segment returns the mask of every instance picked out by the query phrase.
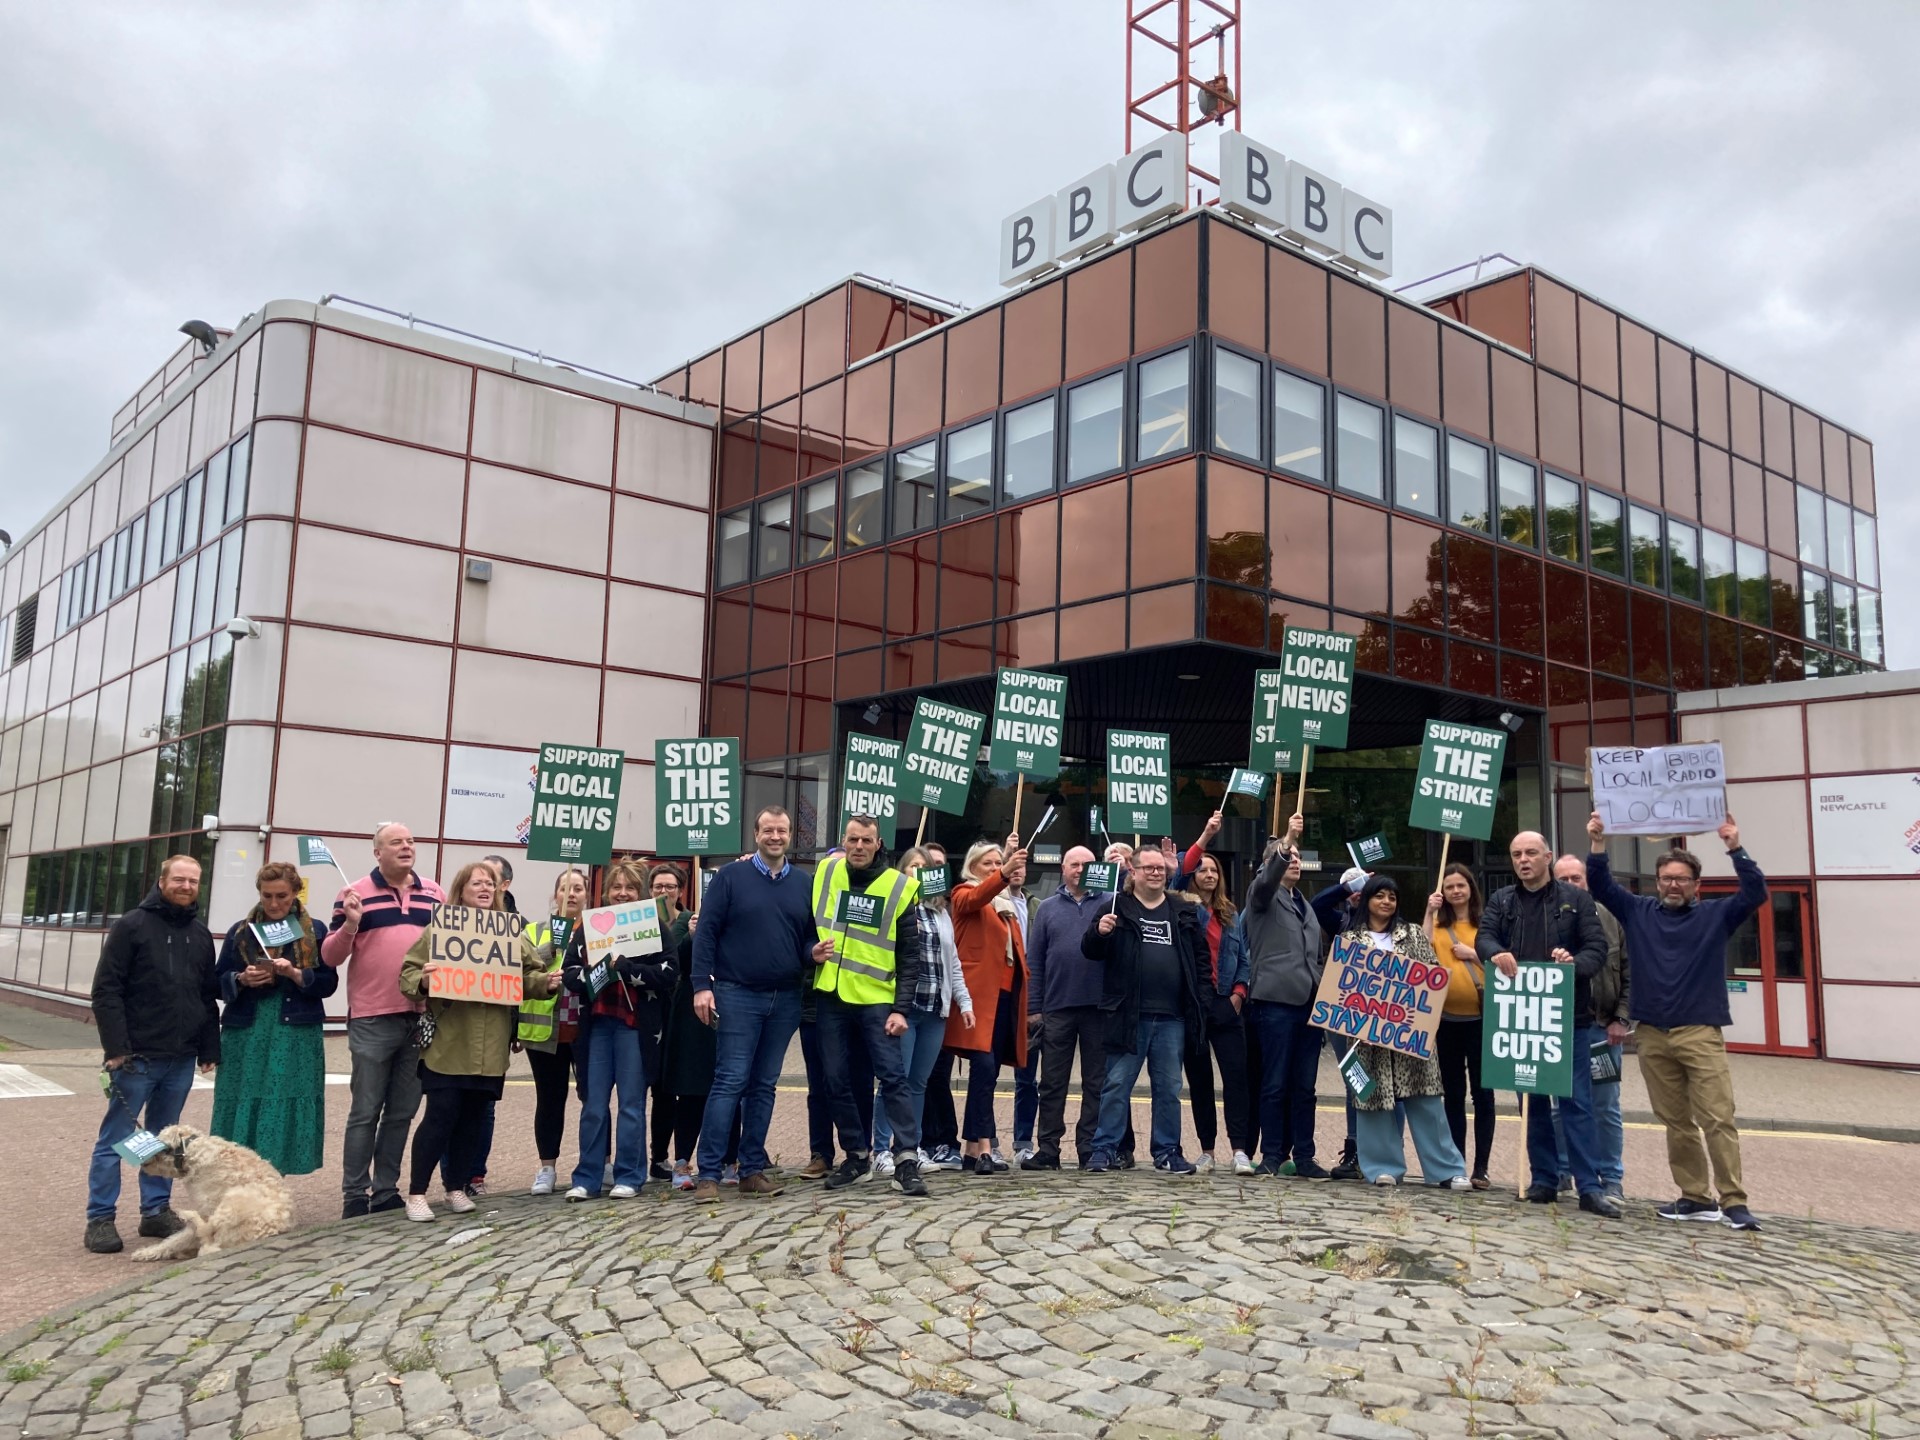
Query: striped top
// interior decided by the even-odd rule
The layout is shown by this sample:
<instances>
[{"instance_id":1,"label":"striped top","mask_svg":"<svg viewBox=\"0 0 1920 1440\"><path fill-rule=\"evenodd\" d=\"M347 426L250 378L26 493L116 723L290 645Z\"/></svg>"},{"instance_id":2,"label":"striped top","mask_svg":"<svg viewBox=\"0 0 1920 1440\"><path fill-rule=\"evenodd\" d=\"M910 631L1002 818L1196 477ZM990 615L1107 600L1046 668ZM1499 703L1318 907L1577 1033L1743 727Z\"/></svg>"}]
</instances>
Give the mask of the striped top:
<instances>
[{"instance_id":1,"label":"striped top","mask_svg":"<svg viewBox=\"0 0 1920 1440\"><path fill-rule=\"evenodd\" d=\"M353 961L347 973L348 1015L357 1018L416 1011L421 1007L399 991L400 970L409 949L430 924L435 910L446 897L436 882L413 873L404 895L389 885L377 869L349 887L361 898L362 914L357 932L342 930L344 889L335 900L332 922L320 948L323 962L336 968Z\"/></svg>"}]
</instances>

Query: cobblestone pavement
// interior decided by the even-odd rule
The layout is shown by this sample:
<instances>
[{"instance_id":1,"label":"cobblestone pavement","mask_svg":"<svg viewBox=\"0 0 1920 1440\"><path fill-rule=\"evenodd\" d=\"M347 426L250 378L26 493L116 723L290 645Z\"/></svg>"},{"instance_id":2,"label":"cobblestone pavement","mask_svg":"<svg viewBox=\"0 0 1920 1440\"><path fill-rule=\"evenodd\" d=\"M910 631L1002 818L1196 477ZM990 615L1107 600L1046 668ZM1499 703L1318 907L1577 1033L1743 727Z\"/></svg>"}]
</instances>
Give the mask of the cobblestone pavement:
<instances>
[{"instance_id":1,"label":"cobblestone pavement","mask_svg":"<svg viewBox=\"0 0 1920 1440\"><path fill-rule=\"evenodd\" d=\"M1137 1171L1109 1176L932 1176L933 1197L909 1202L873 1182L833 1194L795 1181L774 1201L657 1196L571 1205L517 1198L484 1201L476 1215L411 1226L397 1215L335 1224L178 1267L0 1341L0 1435L257 1438L383 1435L739 1440L757 1436L1161 1435L1394 1437L1408 1434L1697 1438L1768 1433L1911 1436L1920 1424L1920 1238L1789 1219L1757 1235L1658 1222L1640 1202L1625 1223L1483 1195L1213 1177L1180 1181Z\"/></svg>"}]
</instances>

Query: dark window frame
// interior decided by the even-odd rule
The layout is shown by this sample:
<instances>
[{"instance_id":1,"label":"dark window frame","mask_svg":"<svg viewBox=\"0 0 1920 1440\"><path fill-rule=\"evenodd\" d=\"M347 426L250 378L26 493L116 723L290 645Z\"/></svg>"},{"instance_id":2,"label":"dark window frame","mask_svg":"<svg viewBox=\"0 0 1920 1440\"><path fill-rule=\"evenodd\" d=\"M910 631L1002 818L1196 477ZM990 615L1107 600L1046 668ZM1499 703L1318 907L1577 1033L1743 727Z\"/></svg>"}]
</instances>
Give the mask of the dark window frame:
<instances>
[{"instance_id":1,"label":"dark window frame","mask_svg":"<svg viewBox=\"0 0 1920 1440\"><path fill-rule=\"evenodd\" d=\"M1130 459L1132 469L1139 469L1163 463L1181 456L1199 453L1201 447L1196 444L1196 428L1203 423L1196 415L1196 394L1201 390L1196 353L1199 348L1191 338L1132 358L1126 366L1128 376L1126 401L1128 422L1124 452ZM1145 367L1176 354L1184 354L1187 362L1186 372L1187 437L1185 445L1179 449L1150 455L1141 454L1140 426L1143 409L1140 398L1141 375Z\"/></svg>"},{"instance_id":2,"label":"dark window frame","mask_svg":"<svg viewBox=\"0 0 1920 1440\"><path fill-rule=\"evenodd\" d=\"M1096 483L1128 472L1127 458L1132 430L1131 384L1128 364L1122 363L1078 378L1059 387L1060 405L1057 417L1060 446L1057 489L1061 493L1073 488ZM1119 408L1120 440L1118 464L1076 479L1070 472L1071 393L1093 384L1111 380L1116 377L1120 380L1120 404Z\"/></svg>"},{"instance_id":3,"label":"dark window frame","mask_svg":"<svg viewBox=\"0 0 1920 1440\"><path fill-rule=\"evenodd\" d=\"M1409 515L1444 527L1446 523L1446 430L1433 419L1389 405L1383 453L1392 455L1388 466L1385 506L1395 513ZM1399 495L1398 428L1404 422L1428 430L1435 438L1433 486L1434 508L1430 513L1402 503Z\"/></svg>"},{"instance_id":4,"label":"dark window frame","mask_svg":"<svg viewBox=\"0 0 1920 1440\"><path fill-rule=\"evenodd\" d=\"M1206 429L1206 450L1232 462L1260 469L1270 469L1271 434L1270 427L1271 388L1270 359L1215 338L1209 348L1205 384L1207 400ZM1250 455L1223 447L1219 441L1218 412L1220 357L1223 353L1252 367L1254 379L1254 452Z\"/></svg>"},{"instance_id":5,"label":"dark window frame","mask_svg":"<svg viewBox=\"0 0 1920 1440\"><path fill-rule=\"evenodd\" d=\"M1390 422L1392 407L1382 400L1335 385L1332 389L1327 425L1332 463L1328 487L1332 492L1345 498L1371 504L1384 509L1392 509L1393 477L1392 429ZM1368 407L1382 418L1379 444L1381 493L1376 497L1340 484L1341 469L1339 407L1343 399Z\"/></svg>"},{"instance_id":6,"label":"dark window frame","mask_svg":"<svg viewBox=\"0 0 1920 1440\"><path fill-rule=\"evenodd\" d=\"M1285 365L1272 362L1266 384L1267 402L1266 426L1267 432L1265 470L1330 491L1335 488L1332 470L1333 448L1331 433L1333 405L1330 400L1333 388L1324 377L1311 376ZM1315 477L1281 464L1272 451L1277 440L1277 427L1272 411L1278 402L1279 387L1276 376L1283 373L1290 379L1312 387L1320 392L1320 446L1321 476Z\"/></svg>"},{"instance_id":7,"label":"dark window frame","mask_svg":"<svg viewBox=\"0 0 1920 1440\"><path fill-rule=\"evenodd\" d=\"M755 554L755 518L756 502L750 501L715 516L713 573L715 590L731 589L752 583ZM746 561L744 574L737 580L723 579L722 564L723 528L729 520L743 519L746 527Z\"/></svg>"}]
</instances>

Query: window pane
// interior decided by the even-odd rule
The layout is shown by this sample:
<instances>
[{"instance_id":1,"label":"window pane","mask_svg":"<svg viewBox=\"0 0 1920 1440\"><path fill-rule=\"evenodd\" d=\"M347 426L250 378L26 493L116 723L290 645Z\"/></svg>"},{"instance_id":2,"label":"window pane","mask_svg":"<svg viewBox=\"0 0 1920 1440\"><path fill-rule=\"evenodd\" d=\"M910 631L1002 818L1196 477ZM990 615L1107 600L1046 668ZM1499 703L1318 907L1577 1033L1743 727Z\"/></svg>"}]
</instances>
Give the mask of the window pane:
<instances>
[{"instance_id":1,"label":"window pane","mask_svg":"<svg viewBox=\"0 0 1920 1440\"><path fill-rule=\"evenodd\" d=\"M1217 348L1214 354L1213 412L1213 445L1216 450L1257 460L1260 454L1260 390L1261 364L1231 351Z\"/></svg>"},{"instance_id":2,"label":"window pane","mask_svg":"<svg viewBox=\"0 0 1920 1440\"><path fill-rule=\"evenodd\" d=\"M1071 484L1120 469L1124 465L1123 440L1124 374L1119 372L1075 387L1067 392L1068 432L1067 482Z\"/></svg>"},{"instance_id":3,"label":"window pane","mask_svg":"<svg viewBox=\"0 0 1920 1440\"><path fill-rule=\"evenodd\" d=\"M837 481L831 477L802 487L799 563L805 564L827 558L833 554L836 523L835 510Z\"/></svg>"},{"instance_id":4,"label":"window pane","mask_svg":"<svg viewBox=\"0 0 1920 1440\"><path fill-rule=\"evenodd\" d=\"M1142 460L1178 453L1190 447L1189 406L1189 364L1187 351L1183 349L1143 363L1138 369L1136 455Z\"/></svg>"},{"instance_id":5,"label":"window pane","mask_svg":"<svg viewBox=\"0 0 1920 1440\"><path fill-rule=\"evenodd\" d=\"M1855 651L1858 646L1855 616L1855 590L1852 585L1836 580L1832 583L1830 605L1832 617L1833 633L1832 643L1837 650Z\"/></svg>"},{"instance_id":6,"label":"window pane","mask_svg":"<svg viewBox=\"0 0 1920 1440\"><path fill-rule=\"evenodd\" d=\"M180 537L178 553L188 553L197 547L199 542L199 528L205 479L205 473L203 469L189 477L184 488L184 509L180 519Z\"/></svg>"},{"instance_id":7,"label":"window pane","mask_svg":"<svg viewBox=\"0 0 1920 1440\"><path fill-rule=\"evenodd\" d=\"M1618 576L1627 574L1623 530L1623 502L1616 496L1589 486L1587 493L1589 552L1593 569ZM1728 562L1730 571L1732 557L1729 551Z\"/></svg>"},{"instance_id":8,"label":"window pane","mask_svg":"<svg viewBox=\"0 0 1920 1440\"><path fill-rule=\"evenodd\" d=\"M935 460L937 441L929 441L894 455L890 533L896 536L915 532L935 524Z\"/></svg>"},{"instance_id":9,"label":"window pane","mask_svg":"<svg viewBox=\"0 0 1920 1440\"><path fill-rule=\"evenodd\" d=\"M1858 627L1859 651L1863 659L1874 665L1884 664L1884 657L1881 627L1881 598L1877 593L1861 591L1858 598Z\"/></svg>"},{"instance_id":10,"label":"window pane","mask_svg":"<svg viewBox=\"0 0 1920 1440\"><path fill-rule=\"evenodd\" d=\"M758 507L755 570L756 577L780 573L790 568L792 557L792 523L793 495L789 493L763 500Z\"/></svg>"},{"instance_id":11,"label":"window pane","mask_svg":"<svg viewBox=\"0 0 1920 1440\"><path fill-rule=\"evenodd\" d=\"M1640 506L1630 506L1631 556L1630 575L1635 583L1661 589L1663 583L1661 515L1657 512Z\"/></svg>"},{"instance_id":12,"label":"window pane","mask_svg":"<svg viewBox=\"0 0 1920 1440\"><path fill-rule=\"evenodd\" d=\"M1395 450L1394 471L1394 501L1399 507L1429 516L1438 516L1438 435L1433 428L1397 415L1394 421Z\"/></svg>"},{"instance_id":13,"label":"window pane","mask_svg":"<svg viewBox=\"0 0 1920 1440\"><path fill-rule=\"evenodd\" d=\"M1765 552L1759 547L1739 541L1736 545L1736 569L1740 595L1739 619L1763 627L1771 627L1771 590L1769 573Z\"/></svg>"},{"instance_id":14,"label":"window pane","mask_svg":"<svg viewBox=\"0 0 1920 1440\"><path fill-rule=\"evenodd\" d=\"M1702 531L1702 564L1705 600L1708 608L1719 614L1732 616L1737 613L1734 543L1731 538L1713 531Z\"/></svg>"},{"instance_id":15,"label":"window pane","mask_svg":"<svg viewBox=\"0 0 1920 1440\"><path fill-rule=\"evenodd\" d=\"M1848 505L1830 498L1825 501L1827 524L1827 568L1837 575L1852 578L1854 574L1853 535L1852 517Z\"/></svg>"},{"instance_id":16,"label":"window pane","mask_svg":"<svg viewBox=\"0 0 1920 1440\"><path fill-rule=\"evenodd\" d=\"M1374 499L1384 499L1383 468L1383 420L1380 408L1346 395L1337 396L1337 421L1336 482L1340 488Z\"/></svg>"},{"instance_id":17,"label":"window pane","mask_svg":"<svg viewBox=\"0 0 1920 1440\"><path fill-rule=\"evenodd\" d=\"M720 517L717 528L716 585L724 587L744 583L750 575L751 545L749 514L743 510Z\"/></svg>"},{"instance_id":18,"label":"window pane","mask_svg":"<svg viewBox=\"0 0 1920 1440\"><path fill-rule=\"evenodd\" d=\"M1667 523L1668 574L1671 591L1675 596L1698 601L1700 586L1699 557L1699 534L1694 527L1670 518Z\"/></svg>"},{"instance_id":19,"label":"window pane","mask_svg":"<svg viewBox=\"0 0 1920 1440\"><path fill-rule=\"evenodd\" d=\"M874 461L847 472L845 476L843 531L843 550L852 550L880 543L884 537L883 513L884 507L883 465Z\"/></svg>"},{"instance_id":20,"label":"window pane","mask_svg":"<svg viewBox=\"0 0 1920 1440\"><path fill-rule=\"evenodd\" d=\"M1880 583L1878 563L1876 525L1874 517L1863 512L1854 512L1853 517L1855 576L1863 586L1876 586Z\"/></svg>"},{"instance_id":21,"label":"window pane","mask_svg":"<svg viewBox=\"0 0 1920 1440\"><path fill-rule=\"evenodd\" d=\"M125 587L130 589L142 583L147 574L145 551L148 531L147 517L144 512L133 520L128 529L129 539L129 551Z\"/></svg>"},{"instance_id":22,"label":"window pane","mask_svg":"<svg viewBox=\"0 0 1920 1440\"><path fill-rule=\"evenodd\" d=\"M155 573L178 558L180 552L178 543L182 487L176 486L161 501L161 521L159 529L159 544L156 563L149 565L149 574ZM154 549L150 546L149 555L154 555Z\"/></svg>"},{"instance_id":23,"label":"window pane","mask_svg":"<svg viewBox=\"0 0 1920 1440\"><path fill-rule=\"evenodd\" d=\"M1544 477L1547 549L1549 554L1577 565L1582 563L1581 485L1577 482L1549 472Z\"/></svg>"},{"instance_id":24,"label":"window pane","mask_svg":"<svg viewBox=\"0 0 1920 1440\"><path fill-rule=\"evenodd\" d=\"M1325 483L1324 444L1325 392L1322 387L1277 369L1273 374L1274 393L1273 428L1274 467L1321 483Z\"/></svg>"},{"instance_id":25,"label":"window pane","mask_svg":"<svg viewBox=\"0 0 1920 1440\"><path fill-rule=\"evenodd\" d=\"M1830 616L1827 577L1810 571L1803 571L1801 576L1803 624L1804 638L1826 644L1830 637L1829 624Z\"/></svg>"},{"instance_id":26,"label":"window pane","mask_svg":"<svg viewBox=\"0 0 1920 1440\"><path fill-rule=\"evenodd\" d=\"M1498 472L1501 538L1513 544L1534 548L1539 547L1536 515L1535 472L1530 464L1502 455L1498 461Z\"/></svg>"},{"instance_id":27,"label":"window pane","mask_svg":"<svg viewBox=\"0 0 1920 1440\"><path fill-rule=\"evenodd\" d=\"M251 434L240 437L231 445L225 518L226 523L231 524L244 516L249 473Z\"/></svg>"},{"instance_id":28,"label":"window pane","mask_svg":"<svg viewBox=\"0 0 1920 1440\"><path fill-rule=\"evenodd\" d=\"M238 614L241 560L244 531L235 531L222 542L219 570L218 592L215 609L215 624L221 624Z\"/></svg>"},{"instance_id":29,"label":"window pane","mask_svg":"<svg viewBox=\"0 0 1920 1440\"><path fill-rule=\"evenodd\" d=\"M191 634L202 635L212 630L216 591L219 575L219 558L217 549L209 547L199 555Z\"/></svg>"},{"instance_id":30,"label":"window pane","mask_svg":"<svg viewBox=\"0 0 1920 1440\"><path fill-rule=\"evenodd\" d=\"M195 578L195 559L190 556L180 567L175 579L174 611L172 621L170 645L178 645L183 643L192 636L192 614Z\"/></svg>"},{"instance_id":31,"label":"window pane","mask_svg":"<svg viewBox=\"0 0 1920 1440\"><path fill-rule=\"evenodd\" d=\"M1824 529L1824 497L1805 487L1796 487L1796 504L1798 527L1798 558L1802 563L1826 567L1827 559Z\"/></svg>"},{"instance_id":32,"label":"window pane","mask_svg":"<svg viewBox=\"0 0 1920 1440\"><path fill-rule=\"evenodd\" d=\"M206 470L204 514L198 541L204 545L218 535L225 524L225 504L230 458L229 451L223 450L209 460Z\"/></svg>"},{"instance_id":33,"label":"window pane","mask_svg":"<svg viewBox=\"0 0 1920 1440\"><path fill-rule=\"evenodd\" d=\"M992 507L992 480L991 457L993 422L989 419L953 433L946 438L942 519L949 522L973 515Z\"/></svg>"},{"instance_id":34,"label":"window pane","mask_svg":"<svg viewBox=\"0 0 1920 1440\"><path fill-rule=\"evenodd\" d=\"M1009 412L1004 419L1005 428L1002 460L1001 497L1002 501L1017 501L1048 492L1054 488L1054 399L1050 397Z\"/></svg>"},{"instance_id":35,"label":"window pane","mask_svg":"<svg viewBox=\"0 0 1920 1440\"><path fill-rule=\"evenodd\" d=\"M1448 519L1456 526L1491 534L1491 513L1487 453L1484 448L1450 435L1448 441Z\"/></svg>"}]
</instances>

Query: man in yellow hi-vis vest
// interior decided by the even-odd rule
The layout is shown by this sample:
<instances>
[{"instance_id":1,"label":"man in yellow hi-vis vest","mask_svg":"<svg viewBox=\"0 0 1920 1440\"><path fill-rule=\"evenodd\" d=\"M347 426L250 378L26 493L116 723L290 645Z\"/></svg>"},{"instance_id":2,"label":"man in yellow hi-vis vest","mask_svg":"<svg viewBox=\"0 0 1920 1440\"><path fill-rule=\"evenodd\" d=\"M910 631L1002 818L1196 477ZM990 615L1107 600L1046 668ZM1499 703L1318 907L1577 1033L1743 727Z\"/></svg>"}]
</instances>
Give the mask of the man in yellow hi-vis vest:
<instances>
[{"instance_id":1,"label":"man in yellow hi-vis vest","mask_svg":"<svg viewBox=\"0 0 1920 1440\"><path fill-rule=\"evenodd\" d=\"M832 944L832 953L819 965L814 982L822 1056L834 1119L845 1158L825 1178L827 1188L841 1188L869 1177L871 1139L861 1123L851 1077L853 1046L865 1046L893 1130L894 1188L910 1196L927 1194L917 1161L920 1117L909 1104L900 1037L907 1029L907 1012L921 959L913 907L918 899L918 882L887 865L881 855L878 826L873 817L849 815L842 835L842 855L831 856L816 868L813 884L813 915L820 934Z\"/></svg>"}]
</instances>

